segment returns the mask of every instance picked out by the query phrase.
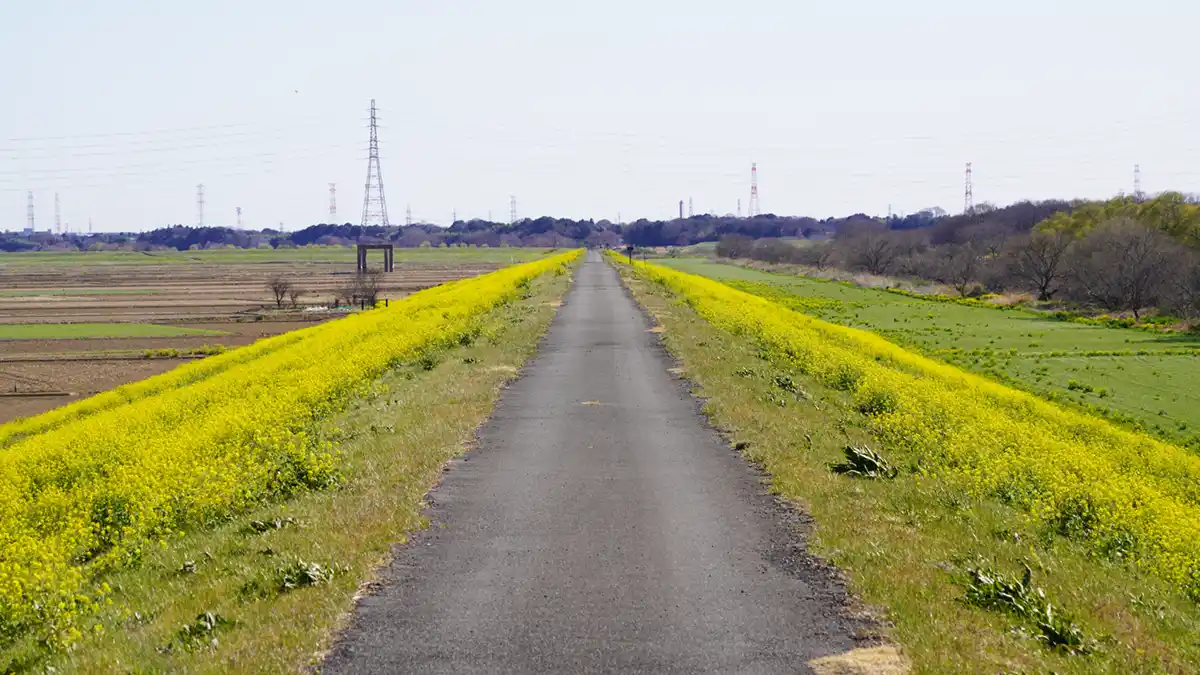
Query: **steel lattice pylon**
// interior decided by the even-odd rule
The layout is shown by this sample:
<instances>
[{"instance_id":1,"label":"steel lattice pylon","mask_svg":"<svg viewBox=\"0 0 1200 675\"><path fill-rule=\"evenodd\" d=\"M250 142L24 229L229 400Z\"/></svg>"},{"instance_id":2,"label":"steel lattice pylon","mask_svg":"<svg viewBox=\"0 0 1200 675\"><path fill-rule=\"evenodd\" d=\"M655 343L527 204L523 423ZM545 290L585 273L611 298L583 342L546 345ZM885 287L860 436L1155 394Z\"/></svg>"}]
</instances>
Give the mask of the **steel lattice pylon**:
<instances>
[{"instance_id":1,"label":"steel lattice pylon","mask_svg":"<svg viewBox=\"0 0 1200 675\"><path fill-rule=\"evenodd\" d=\"M372 99L370 107L370 118L369 125L370 133L368 166L362 216L362 226L380 225L385 227L389 226L379 154L379 148L377 130L376 100Z\"/></svg>"}]
</instances>

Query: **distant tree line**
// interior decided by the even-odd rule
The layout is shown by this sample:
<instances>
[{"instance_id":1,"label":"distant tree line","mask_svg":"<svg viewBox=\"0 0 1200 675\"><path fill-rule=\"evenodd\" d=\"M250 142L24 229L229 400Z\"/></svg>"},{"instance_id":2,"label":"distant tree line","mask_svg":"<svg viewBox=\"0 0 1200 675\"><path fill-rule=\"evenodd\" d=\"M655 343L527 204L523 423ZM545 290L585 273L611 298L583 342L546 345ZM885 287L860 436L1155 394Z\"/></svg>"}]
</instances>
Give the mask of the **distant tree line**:
<instances>
[{"instance_id":1,"label":"distant tree line","mask_svg":"<svg viewBox=\"0 0 1200 675\"><path fill-rule=\"evenodd\" d=\"M964 297L988 292L1027 291L1043 302L1059 301L1110 312L1127 312L1139 320L1147 309L1189 318L1200 317L1200 203L1179 193L1164 193L1151 199L1118 198L1104 202L1025 202L1001 209L987 207L959 216L935 218L930 224L908 227L904 220L861 222L843 225L831 240L799 243L777 238L754 239L738 234L723 236L716 249L719 256L810 266L820 271L831 268L874 275L910 277L948 285Z\"/></svg>"},{"instance_id":2,"label":"distant tree line","mask_svg":"<svg viewBox=\"0 0 1200 675\"><path fill-rule=\"evenodd\" d=\"M716 240L727 234L742 234L753 238L772 237L828 237L848 223L872 221L865 215L820 220L804 217L785 217L768 214L749 218L704 215L664 221L640 220L620 225L606 220L579 220L545 217L523 219L511 224L475 219L455 222L448 227L426 224L383 227L321 223L288 233L271 230L245 230L215 226L208 227L170 226L139 234L60 235L43 232L28 236L18 233L0 233L0 250L80 250L122 248L135 250L288 247L312 245L348 245L363 240L392 242L401 247L440 246L444 245L561 247L570 246L611 247L629 243L639 246L680 246Z\"/></svg>"}]
</instances>

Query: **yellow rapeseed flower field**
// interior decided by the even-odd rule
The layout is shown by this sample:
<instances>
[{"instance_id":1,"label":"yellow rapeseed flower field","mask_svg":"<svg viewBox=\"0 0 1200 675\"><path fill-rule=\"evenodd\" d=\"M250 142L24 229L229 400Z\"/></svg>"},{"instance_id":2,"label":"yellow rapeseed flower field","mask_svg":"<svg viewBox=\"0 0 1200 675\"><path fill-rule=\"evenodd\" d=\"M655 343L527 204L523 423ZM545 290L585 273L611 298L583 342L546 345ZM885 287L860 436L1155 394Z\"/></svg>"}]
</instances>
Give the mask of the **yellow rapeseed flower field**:
<instances>
[{"instance_id":1,"label":"yellow rapeseed flower field","mask_svg":"<svg viewBox=\"0 0 1200 675\"><path fill-rule=\"evenodd\" d=\"M1182 448L1116 426L907 351L870 332L823 322L712 280L645 263L634 263L637 273L670 289L711 324L748 338L789 366L849 395L876 437L891 451L901 455L923 475L981 497L996 497L1023 510L1036 524L1093 545L1100 554L1124 556L1200 600L1200 458Z\"/></svg>"},{"instance_id":2,"label":"yellow rapeseed flower field","mask_svg":"<svg viewBox=\"0 0 1200 675\"><path fill-rule=\"evenodd\" d=\"M87 627L83 619L107 592L99 577L106 569L136 563L142 550L186 528L218 522L233 512L296 490L328 486L337 476L336 449L315 434L315 424L342 408L390 366L412 362L432 350L469 341L477 334L481 314L513 298L536 276L563 267L580 253L574 251L416 293L390 306L268 339L41 415L0 426L0 641L32 632L52 644L68 644Z\"/></svg>"}]
</instances>

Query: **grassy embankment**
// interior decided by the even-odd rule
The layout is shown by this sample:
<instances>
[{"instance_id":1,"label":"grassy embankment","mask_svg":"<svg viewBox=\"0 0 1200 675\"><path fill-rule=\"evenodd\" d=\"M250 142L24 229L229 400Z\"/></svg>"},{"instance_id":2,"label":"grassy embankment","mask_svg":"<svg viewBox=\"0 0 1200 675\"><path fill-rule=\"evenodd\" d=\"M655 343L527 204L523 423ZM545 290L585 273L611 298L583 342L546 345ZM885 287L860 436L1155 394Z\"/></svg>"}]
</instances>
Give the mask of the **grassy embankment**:
<instances>
[{"instance_id":1,"label":"grassy embankment","mask_svg":"<svg viewBox=\"0 0 1200 675\"><path fill-rule=\"evenodd\" d=\"M1200 449L1200 334L1163 333L1137 329L1113 328L1060 321L1028 311L968 306L918 298L876 289L782 274L776 274L699 259L665 259L658 262L671 268L715 279L826 321L876 332L892 341L932 357L1061 402L1067 402L1118 421L1136 425L1174 442L1190 443Z\"/></svg>"},{"instance_id":2,"label":"grassy embankment","mask_svg":"<svg viewBox=\"0 0 1200 675\"><path fill-rule=\"evenodd\" d=\"M772 490L804 507L815 519L811 549L846 571L852 591L879 610L893 625L890 632L922 673L1008 672L1092 673L1193 672L1200 650L1194 638L1200 628L1200 610L1179 588L1117 549L1104 552L1085 536L1068 536L1033 517L1013 501L975 492L952 480L953 471L876 438L881 412L862 405L870 391L830 387L828 373L798 370L789 358L767 349L752 328L730 332L707 322L673 290L620 267L628 286L663 326L665 344L680 360L713 422L771 475ZM1029 605L1039 605L1034 587L1043 589L1055 616L1044 631L1035 615L990 596L998 587L977 582L974 602L968 590L971 567L1002 573L1019 585L1026 564L1031 570ZM877 449L899 469L893 479L873 480L838 475L831 467L846 460L843 450L849 444ZM1079 640L1079 654L1060 644ZM728 308L735 318L744 304ZM1075 626L1075 637L1060 634Z\"/></svg>"},{"instance_id":3,"label":"grassy embankment","mask_svg":"<svg viewBox=\"0 0 1200 675\"><path fill-rule=\"evenodd\" d=\"M153 337L213 336L226 335L222 331L153 324L127 323L95 323L55 324L0 324L0 340L32 340Z\"/></svg>"},{"instance_id":4,"label":"grassy embankment","mask_svg":"<svg viewBox=\"0 0 1200 675\"><path fill-rule=\"evenodd\" d=\"M351 609L354 594L388 558L389 548L423 525L421 498L437 480L444 462L468 449L475 429L490 412L501 388L533 353L569 283L569 276L548 274L533 280L519 300L490 311L481 322L480 337L468 346L450 348L388 371L372 388L371 394L323 425L325 438L338 444L338 487L321 491L300 491L287 500L229 516L217 528L186 531L145 552L141 564L105 577L113 590L97 617L104 630L83 636L70 652L48 651L26 641L0 652L0 661L13 669L43 670L48 664L61 672L294 672L315 662Z\"/></svg>"}]
</instances>

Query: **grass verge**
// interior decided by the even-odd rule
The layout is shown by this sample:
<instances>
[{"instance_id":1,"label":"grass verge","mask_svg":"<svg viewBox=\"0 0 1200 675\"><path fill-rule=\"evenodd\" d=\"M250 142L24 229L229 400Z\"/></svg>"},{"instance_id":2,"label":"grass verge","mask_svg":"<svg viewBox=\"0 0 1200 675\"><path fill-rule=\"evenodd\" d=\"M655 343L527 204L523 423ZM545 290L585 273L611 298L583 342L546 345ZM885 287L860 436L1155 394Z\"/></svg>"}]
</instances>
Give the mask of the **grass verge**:
<instances>
[{"instance_id":1,"label":"grass verge","mask_svg":"<svg viewBox=\"0 0 1200 675\"><path fill-rule=\"evenodd\" d=\"M352 606L353 595L387 559L391 546L406 539L406 533L426 525L420 501L439 476L444 462L462 452L490 412L501 389L533 353L569 283L569 276L548 274L532 282L524 298L489 313L478 341L395 369L376 383L373 393L327 425L326 434L340 442L341 485L330 491L301 493L289 500L233 518L215 529L184 534L147 553L140 567L112 576L112 603L100 610L102 630L84 638L70 653L47 656L34 645L24 644L0 656L0 664L11 658L9 669L40 671L51 665L58 672L294 672L317 661Z\"/></svg>"},{"instance_id":2,"label":"grass verge","mask_svg":"<svg viewBox=\"0 0 1200 675\"><path fill-rule=\"evenodd\" d=\"M714 328L661 286L646 282L618 265L629 289L663 326L665 345L679 358L713 422L771 475L772 489L807 510L816 521L812 549L846 572L853 591L887 617L891 637L902 645L919 673L1006 672L1094 673L1192 672L1200 657L1200 646L1195 639L1200 623L1196 605L1154 577L1140 573L1119 557L1099 557L1072 541L1035 527L1020 513L994 500L978 499L907 471L893 472L864 449L880 450L848 397L765 357L748 339Z\"/></svg>"}]
</instances>

